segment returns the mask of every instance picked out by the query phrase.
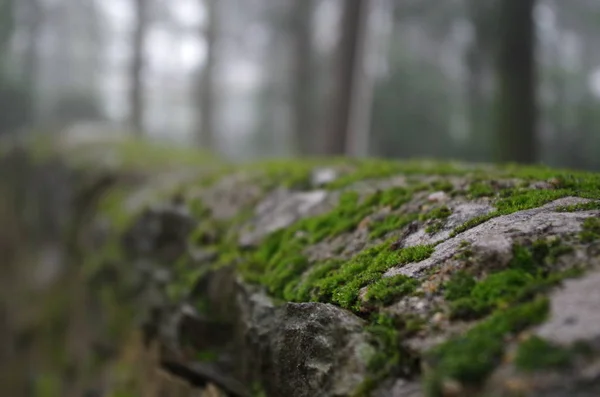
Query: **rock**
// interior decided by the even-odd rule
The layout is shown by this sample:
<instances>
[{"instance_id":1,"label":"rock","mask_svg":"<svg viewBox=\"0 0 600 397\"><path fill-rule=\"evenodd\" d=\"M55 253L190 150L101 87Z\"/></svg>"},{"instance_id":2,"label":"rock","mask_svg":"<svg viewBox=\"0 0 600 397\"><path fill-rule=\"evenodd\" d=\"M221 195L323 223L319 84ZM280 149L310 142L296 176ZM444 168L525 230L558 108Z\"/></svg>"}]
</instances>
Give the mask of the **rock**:
<instances>
[{"instance_id":1,"label":"rock","mask_svg":"<svg viewBox=\"0 0 600 397\"><path fill-rule=\"evenodd\" d=\"M449 196L443 191L436 191L438 192L431 193L427 198L428 201L433 202L443 202L448 200Z\"/></svg>"},{"instance_id":2,"label":"rock","mask_svg":"<svg viewBox=\"0 0 600 397\"><path fill-rule=\"evenodd\" d=\"M196 225L196 222L187 209L181 206L163 206L146 210L138 219L134 225L128 230L124 239L125 246L132 255L143 257L158 255L162 261L173 261L180 257L186 251L187 245L187 238Z\"/></svg>"},{"instance_id":3,"label":"rock","mask_svg":"<svg viewBox=\"0 0 600 397\"><path fill-rule=\"evenodd\" d=\"M459 250L460 246L466 242L475 249L508 261L511 255L512 243L518 237L528 236L532 238L547 235L573 234L580 231L583 221L592 216L597 216L599 212L554 212L557 207L587 202L574 196L557 200L538 208L518 212L493 218L444 241L437 245L434 253L429 258L417 263L412 263L399 267L392 268L385 273L385 278L401 274L412 277L419 277L427 270L446 262L452 258Z\"/></svg>"},{"instance_id":4,"label":"rock","mask_svg":"<svg viewBox=\"0 0 600 397\"><path fill-rule=\"evenodd\" d=\"M367 374L367 363L372 350L368 335L364 330L362 321L355 316L330 304L312 303L287 303L279 314L272 329L270 345L271 355L270 372L266 378L269 390L274 395L281 395L297 397L322 396L339 396L350 395L359 385Z\"/></svg>"},{"instance_id":5,"label":"rock","mask_svg":"<svg viewBox=\"0 0 600 397\"><path fill-rule=\"evenodd\" d=\"M316 187L321 187L336 180L338 177L338 172L333 168L318 168L313 171L311 177L311 184Z\"/></svg>"},{"instance_id":6,"label":"rock","mask_svg":"<svg viewBox=\"0 0 600 397\"><path fill-rule=\"evenodd\" d=\"M586 342L600 347L600 272L594 272L580 279L567 280L562 288L551 295L551 310L549 320L536 330L536 334L546 339L564 345L569 345L575 342Z\"/></svg>"},{"instance_id":7,"label":"rock","mask_svg":"<svg viewBox=\"0 0 600 397\"><path fill-rule=\"evenodd\" d=\"M318 190L307 192L295 192L284 189L279 189L260 202L256 208L254 218L251 222L252 226L252 230L247 230L242 233L239 242L241 246L250 246L255 244L263 237L268 234L286 227L300 219L323 212L330 207L327 201L330 196L326 190Z\"/></svg>"}]
</instances>

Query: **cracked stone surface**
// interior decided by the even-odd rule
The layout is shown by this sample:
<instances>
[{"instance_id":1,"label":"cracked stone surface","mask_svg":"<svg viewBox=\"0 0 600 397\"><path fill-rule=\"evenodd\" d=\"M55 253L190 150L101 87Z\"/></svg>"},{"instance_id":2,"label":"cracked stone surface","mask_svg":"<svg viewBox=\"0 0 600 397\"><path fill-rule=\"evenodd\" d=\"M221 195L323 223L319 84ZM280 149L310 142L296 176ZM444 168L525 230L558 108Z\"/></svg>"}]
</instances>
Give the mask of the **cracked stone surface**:
<instances>
[{"instance_id":1,"label":"cracked stone surface","mask_svg":"<svg viewBox=\"0 0 600 397\"><path fill-rule=\"evenodd\" d=\"M451 259L459 250L460 245L464 242L468 243L475 249L500 258L510 258L513 240L518 237L529 236L571 234L579 232L583 221L591 216L597 216L599 211L571 212L555 212L556 207L585 203L589 200L573 197L566 197L552 202L538 208L516 212L508 215L498 216L440 243L431 257L423 261L392 268L385 273L384 277L390 277L401 274L411 277L420 277L427 270L437 266Z\"/></svg>"}]
</instances>

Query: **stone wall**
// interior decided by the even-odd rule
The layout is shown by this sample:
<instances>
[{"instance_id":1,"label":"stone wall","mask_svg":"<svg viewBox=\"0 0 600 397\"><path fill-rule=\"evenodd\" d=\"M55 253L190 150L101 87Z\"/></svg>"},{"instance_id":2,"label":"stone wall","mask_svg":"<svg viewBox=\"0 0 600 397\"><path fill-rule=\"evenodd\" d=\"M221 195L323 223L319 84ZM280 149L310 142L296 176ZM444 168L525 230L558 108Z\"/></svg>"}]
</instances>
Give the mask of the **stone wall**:
<instances>
[{"instance_id":1,"label":"stone wall","mask_svg":"<svg viewBox=\"0 0 600 397\"><path fill-rule=\"evenodd\" d=\"M400 396L597 396L599 390L597 310L600 300L595 291L600 254L600 175L537 168L497 167L449 163L399 162L376 160L301 160L229 165L198 153L126 142L94 143L59 140L41 150L31 142L4 150L2 173L3 202L1 218L5 226L0 241L8 263L3 279L2 335L8 346L0 355L0 364L12 366L16 375L0 384L12 396Z\"/></svg>"}]
</instances>

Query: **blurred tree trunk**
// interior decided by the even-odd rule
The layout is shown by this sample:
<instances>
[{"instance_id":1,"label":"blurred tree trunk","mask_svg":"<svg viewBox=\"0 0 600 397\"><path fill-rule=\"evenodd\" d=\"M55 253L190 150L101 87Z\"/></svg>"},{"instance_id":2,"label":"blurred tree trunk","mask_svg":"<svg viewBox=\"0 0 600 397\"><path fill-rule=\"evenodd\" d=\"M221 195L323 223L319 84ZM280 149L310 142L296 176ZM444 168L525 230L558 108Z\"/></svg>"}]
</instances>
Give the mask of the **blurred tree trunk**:
<instances>
[{"instance_id":1,"label":"blurred tree trunk","mask_svg":"<svg viewBox=\"0 0 600 397\"><path fill-rule=\"evenodd\" d=\"M292 125L295 151L302 155L309 155L315 152L315 134L313 121L312 106L313 71L314 59L312 37L312 20L315 4L314 0L295 0L291 9L292 71L291 79L292 87Z\"/></svg>"},{"instance_id":2,"label":"blurred tree trunk","mask_svg":"<svg viewBox=\"0 0 600 397\"><path fill-rule=\"evenodd\" d=\"M144 52L149 23L148 12L148 0L133 0L135 19L132 41L131 45L132 57L130 68L130 96L129 100L130 104L130 126L135 134L141 137L144 133L144 111L145 99L144 80L145 58Z\"/></svg>"},{"instance_id":3,"label":"blurred tree trunk","mask_svg":"<svg viewBox=\"0 0 600 397\"><path fill-rule=\"evenodd\" d=\"M497 126L498 160L525 163L531 163L537 160L536 149L536 98L535 27L533 17L535 0L504 0L500 2L499 19L499 26L500 32L497 59L498 88L497 93L497 105L498 119Z\"/></svg>"},{"instance_id":4,"label":"blurred tree trunk","mask_svg":"<svg viewBox=\"0 0 600 397\"><path fill-rule=\"evenodd\" d=\"M207 16L202 31L202 37L206 44L206 56L204 65L200 74L198 88L200 115L201 118L198 126L197 137L197 141L200 146L206 149L212 149L215 145L216 87L216 76L218 36L218 0L202 0Z\"/></svg>"},{"instance_id":5,"label":"blurred tree trunk","mask_svg":"<svg viewBox=\"0 0 600 397\"><path fill-rule=\"evenodd\" d=\"M351 127L350 123L353 104L356 99L357 70L360 66L361 47L364 42L364 23L367 17L366 8L368 0L345 0L341 25L341 31L337 61L337 66L335 67L336 83L332 114L332 124L325 137L324 147L327 154L340 155L345 153L348 146L349 132Z\"/></svg>"},{"instance_id":6,"label":"blurred tree trunk","mask_svg":"<svg viewBox=\"0 0 600 397\"><path fill-rule=\"evenodd\" d=\"M3 68L5 67L6 55L15 27L14 18L14 0L0 0L0 73L3 72Z\"/></svg>"},{"instance_id":7,"label":"blurred tree trunk","mask_svg":"<svg viewBox=\"0 0 600 397\"><path fill-rule=\"evenodd\" d=\"M40 62L40 44L43 25L43 12L42 5L39 0L28 0L26 6L26 13L27 45L23 62L23 73L30 96L32 111L32 118L31 122L35 123L39 116L40 112L37 100Z\"/></svg>"},{"instance_id":8,"label":"blurred tree trunk","mask_svg":"<svg viewBox=\"0 0 600 397\"><path fill-rule=\"evenodd\" d=\"M467 97L469 128L471 148L468 154L469 159L480 161L489 160L491 148L490 137L492 130L489 125L489 119L492 108L489 92L486 92L486 84L489 80L490 73L492 49L496 47L494 39L497 35L496 31L494 2L478 0L467 0L467 12L475 33L471 44L468 48L465 58L468 70Z\"/></svg>"}]
</instances>

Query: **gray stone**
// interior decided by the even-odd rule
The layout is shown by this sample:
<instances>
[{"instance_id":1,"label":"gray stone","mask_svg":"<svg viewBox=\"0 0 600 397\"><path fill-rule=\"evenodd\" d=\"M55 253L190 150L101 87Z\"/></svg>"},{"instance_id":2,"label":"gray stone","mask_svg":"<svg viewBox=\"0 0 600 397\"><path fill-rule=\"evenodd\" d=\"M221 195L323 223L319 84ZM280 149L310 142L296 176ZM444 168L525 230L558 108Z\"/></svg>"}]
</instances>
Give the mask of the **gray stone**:
<instances>
[{"instance_id":1,"label":"gray stone","mask_svg":"<svg viewBox=\"0 0 600 397\"><path fill-rule=\"evenodd\" d=\"M555 342L567 345L577 341L600 343L600 272L588 273L585 277L579 279L567 280L562 288L551 295L551 312L549 320L538 329L536 333L540 336Z\"/></svg>"},{"instance_id":2,"label":"gray stone","mask_svg":"<svg viewBox=\"0 0 600 397\"><path fill-rule=\"evenodd\" d=\"M516 212L508 215L498 216L442 242L438 245L431 257L423 261L392 268L385 273L385 278L401 274L412 277L419 277L428 269L449 261L459 250L461 244L465 241L471 245L474 249L506 260L510 259L512 244L516 238L527 236L531 237L552 235L573 234L581 231L581 225L585 219L598 215L598 211L566 212L555 212L557 207L576 204L587 201L573 196L553 201L553 202L538 208Z\"/></svg>"},{"instance_id":3,"label":"gray stone","mask_svg":"<svg viewBox=\"0 0 600 397\"><path fill-rule=\"evenodd\" d=\"M333 200L333 195L324 190L318 190L306 192L296 192L285 189L278 189L269 195L256 207L255 216L251 223L252 226L251 230L246 230L242 233L239 241L241 246L249 246L255 244L266 235L289 226L300 219L320 213L324 212L332 206L329 202Z\"/></svg>"},{"instance_id":4,"label":"gray stone","mask_svg":"<svg viewBox=\"0 0 600 397\"><path fill-rule=\"evenodd\" d=\"M281 395L298 397L327 396L341 396L350 395L364 379L367 374L367 363L373 349L368 342L369 338L363 327L363 322L351 313L329 304L313 303L287 303L280 313L272 330L271 345L271 373L267 381L272 392Z\"/></svg>"}]
</instances>

